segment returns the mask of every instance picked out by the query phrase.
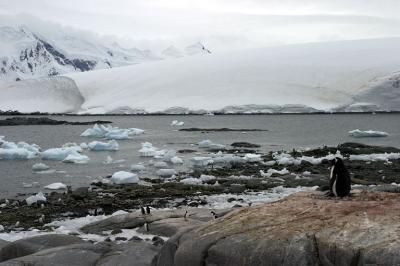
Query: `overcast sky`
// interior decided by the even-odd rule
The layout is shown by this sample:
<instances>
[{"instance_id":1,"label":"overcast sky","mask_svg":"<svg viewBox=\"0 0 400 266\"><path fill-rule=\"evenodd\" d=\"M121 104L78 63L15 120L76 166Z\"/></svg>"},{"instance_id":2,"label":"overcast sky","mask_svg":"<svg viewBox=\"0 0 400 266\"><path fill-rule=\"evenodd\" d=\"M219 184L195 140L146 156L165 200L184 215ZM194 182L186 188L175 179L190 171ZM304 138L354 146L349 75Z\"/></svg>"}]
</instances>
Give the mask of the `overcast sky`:
<instances>
[{"instance_id":1,"label":"overcast sky","mask_svg":"<svg viewBox=\"0 0 400 266\"><path fill-rule=\"evenodd\" d=\"M120 38L125 45L137 46L141 48L151 48L164 47L172 44L180 46L198 41L202 42L212 50L229 49L237 49L293 43L366 38L376 38L400 36L400 0L139 0L70 0L66 1L52 0L0 0L0 14L14 14L25 13L65 25L96 32L103 35L114 35Z\"/></svg>"}]
</instances>

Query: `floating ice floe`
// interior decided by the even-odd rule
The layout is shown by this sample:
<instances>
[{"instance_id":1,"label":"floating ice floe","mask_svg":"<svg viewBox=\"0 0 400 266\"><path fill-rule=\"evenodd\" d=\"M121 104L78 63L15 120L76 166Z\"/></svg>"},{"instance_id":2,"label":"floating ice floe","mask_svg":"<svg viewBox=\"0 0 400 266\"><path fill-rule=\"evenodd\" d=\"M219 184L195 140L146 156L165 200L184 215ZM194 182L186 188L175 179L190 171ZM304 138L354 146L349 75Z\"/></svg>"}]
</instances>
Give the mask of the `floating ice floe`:
<instances>
[{"instance_id":1,"label":"floating ice floe","mask_svg":"<svg viewBox=\"0 0 400 266\"><path fill-rule=\"evenodd\" d=\"M34 144L29 144L25 142L17 142L19 143L5 141L2 137L0 144L0 159L9 160L21 160L32 159L38 157L40 153L40 148L38 145Z\"/></svg>"},{"instance_id":2,"label":"floating ice floe","mask_svg":"<svg viewBox=\"0 0 400 266\"><path fill-rule=\"evenodd\" d=\"M194 167L204 167L208 165L213 164L214 161L213 161L212 157L208 157L197 156L190 158L191 165Z\"/></svg>"},{"instance_id":3,"label":"floating ice floe","mask_svg":"<svg viewBox=\"0 0 400 266\"><path fill-rule=\"evenodd\" d=\"M225 149L225 145L214 143L210 140L203 140L198 143L199 148L212 149Z\"/></svg>"},{"instance_id":4,"label":"floating ice floe","mask_svg":"<svg viewBox=\"0 0 400 266\"><path fill-rule=\"evenodd\" d=\"M50 167L43 163L37 163L32 166L32 170L36 172L44 171L50 169Z\"/></svg>"},{"instance_id":5,"label":"floating ice floe","mask_svg":"<svg viewBox=\"0 0 400 266\"><path fill-rule=\"evenodd\" d=\"M115 151L119 150L119 145L116 140L111 140L108 142L93 141L88 144L88 146L89 150L94 151Z\"/></svg>"},{"instance_id":6,"label":"floating ice floe","mask_svg":"<svg viewBox=\"0 0 400 266\"><path fill-rule=\"evenodd\" d=\"M182 121L174 120L171 122L171 126L183 126L184 124L184 122Z\"/></svg>"},{"instance_id":7,"label":"floating ice floe","mask_svg":"<svg viewBox=\"0 0 400 266\"><path fill-rule=\"evenodd\" d=\"M23 182L22 185L23 188L27 188L40 187L40 184L37 182L27 183Z\"/></svg>"},{"instance_id":8,"label":"floating ice floe","mask_svg":"<svg viewBox=\"0 0 400 266\"><path fill-rule=\"evenodd\" d=\"M162 156L164 155L166 151L162 150L157 149L159 148L154 147L152 143L148 142L141 143L142 147L139 151L141 157L151 157Z\"/></svg>"},{"instance_id":9,"label":"floating ice floe","mask_svg":"<svg viewBox=\"0 0 400 266\"><path fill-rule=\"evenodd\" d=\"M179 157L175 156L170 159L170 160L172 164L182 164L184 163L182 159Z\"/></svg>"},{"instance_id":10,"label":"floating ice floe","mask_svg":"<svg viewBox=\"0 0 400 266\"><path fill-rule=\"evenodd\" d=\"M130 170L133 172L142 172L146 170L146 167L142 164L133 164L135 165L131 165Z\"/></svg>"},{"instance_id":11,"label":"floating ice floe","mask_svg":"<svg viewBox=\"0 0 400 266\"><path fill-rule=\"evenodd\" d=\"M174 169L160 169L155 173L158 175L162 177L170 177L177 174L176 170Z\"/></svg>"},{"instance_id":12,"label":"floating ice floe","mask_svg":"<svg viewBox=\"0 0 400 266\"><path fill-rule=\"evenodd\" d=\"M90 160L88 156L80 154L81 153L76 152L74 153L69 154L66 158L62 160L62 162L67 163L85 164Z\"/></svg>"},{"instance_id":13,"label":"floating ice floe","mask_svg":"<svg viewBox=\"0 0 400 266\"><path fill-rule=\"evenodd\" d=\"M43 188L47 189L52 190L58 190L65 189L68 187L65 184L58 182L57 183L53 183L48 185Z\"/></svg>"},{"instance_id":14,"label":"floating ice floe","mask_svg":"<svg viewBox=\"0 0 400 266\"><path fill-rule=\"evenodd\" d=\"M118 184L129 184L138 183L139 181L139 179L137 175L129 172L124 171L120 171L113 174L110 179L113 183Z\"/></svg>"},{"instance_id":15,"label":"floating ice floe","mask_svg":"<svg viewBox=\"0 0 400 266\"><path fill-rule=\"evenodd\" d=\"M159 168L159 169L168 167L168 164L166 162L162 161L160 162L155 162L154 165L155 168Z\"/></svg>"},{"instance_id":16,"label":"floating ice floe","mask_svg":"<svg viewBox=\"0 0 400 266\"><path fill-rule=\"evenodd\" d=\"M357 129L356 130L352 130L348 132L349 136L355 137L356 138L373 137L387 137L389 134L385 132L381 131L376 131L370 130L364 131Z\"/></svg>"},{"instance_id":17,"label":"floating ice floe","mask_svg":"<svg viewBox=\"0 0 400 266\"><path fill-rule=\"evenodd\" d=\"M86 150L87 148L88 150L88 144L84 142L79 145L81 148Z\"/></svg>"},{"instance_id":18,"label":"floating ice floe","mask_svg":"<svg viewBox=\"0 0 400 266\"><path fill-rule=\"evenodd\" d=\"M105 160L104 159L103 164L118 164L123 163L127 160L123 159L115 160L110 156L107 156Z\"/></svg>"},{"instance_id":19,"label":"floating ice floe","mask_svg":"<svg viewBox=\"0 0 400 266\"><path fill-rule=\"evenodd\" d=\"M79 155L79 151L80 152L83 150L79 147L81 146L69 146L71 147L53 148L49 149L41 153L41 155L42 159L47 160L56 160L61 161L65 159L70 155Z\"/></svg>"},{"instance_id":20,"label":"floating ice floe","mask_svg":"<svg viewBox=\"0 0 400 266\"><path fill-rule=\"evenodd\" d=\"M29 206L39 201L43 201L45 202L47 200L43 193L41 192L40 192L35 195L28 197L26 200L27 205Z\"/></svg>"},{"instance_id":21,"label":"floating ice floe","mask_svg":"<svg viewBox=\"0 0 400 266\"><path fill-rule=\"evenodd\" d=\"M350 155L349 159L352 161L383 161L396 160L400 159L400 153L385 153L381 154L368 154L354 155Z\"/></svg>"},{"instance_id":22,"label":"floating ice floe","mask_svg":"<svg viewBox=\"0 0 400 266\"><path fill-rule=\"evenodd\" d=\"M246 154L244 157L244 159L248 162L258 162L262 161L261 155L259 154Z\"/></svg>"},{"instance_id":23,"label":"floating ice floe","mask_svg":"<svg viewBox=\"0 0 400 266\"><path fill-rule=\"evenodd\" d=\"M80 135L84 137L103 138L112 139L117 140L128 139L136 135L144 134L144 130L136 128L133 128L121 129L117 127L113 127L110 125L107 126L95 124L93 127L86 130Z\"/></svg>"}]
</instances>

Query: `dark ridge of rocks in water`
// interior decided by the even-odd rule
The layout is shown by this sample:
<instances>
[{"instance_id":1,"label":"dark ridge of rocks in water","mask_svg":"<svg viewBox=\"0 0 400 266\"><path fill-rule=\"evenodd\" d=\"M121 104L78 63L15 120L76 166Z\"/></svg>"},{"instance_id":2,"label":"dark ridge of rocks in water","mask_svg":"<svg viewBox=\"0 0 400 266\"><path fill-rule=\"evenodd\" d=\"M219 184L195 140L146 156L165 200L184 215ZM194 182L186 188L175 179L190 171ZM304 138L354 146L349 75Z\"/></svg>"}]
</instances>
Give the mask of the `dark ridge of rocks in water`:
<instances>
[{"instance_id":1,"label":"dark ridge of rocks in water","mask_svg":"<svg viewBox=\"0 0 400 266\"><path fill-rule=\"evenodd\" d=\"M179 131L196 132L204 132L202 133L209 132L242 132L261 131L269 131L265 129L242 129L224 128L181 128L183 129L179 129Z\"/></svg>"},{"instance_id":2,"label":"dark ridge of rocks in water","mask_svg":"<svg viewBox=\"0 0 400 266\"><path fill-rule=\"evenodd\" d=\"M51 119L47 117L41 117L37 118L31 117L11 117L13 118L8 118L4 120L0 120L0 126L10 126L31 125L83 125L104 124L108 124L113 122L108 121L96 120L98 121L78 122L72 122L68 121L58 120Z\"/></svg>"},{"instance_id":3,"label":"dark ridge of rocks in water","mask_svg":"<svg viewBox=\"0 0 400 266\"><path fill-rule=\"evenodd\" d=\"M306 151L295 151L295 152L305 156L315 156L322 157L327 155L330 153L334 155L338 149L341 153L341 154L346 156L351 155L365 154L382 153L396 153L400 152L400 149L394 147L376 146L359 143L351 142L340 144L336 147L328 147L326 146Z\"/></svg>"},{"instance_id":4,"label":"dark ridge of rocks in water","mask_svg":"<svg viewBox=\"0 0 400 266\"><path fill-rule=\"evenodd\" d=\"M196 150L190 149L181 149L177 151L179 152L178 153L184 154L188 154L198 152Z\"/></svg>"},{"instance_id":5,"label":"dark ridge of rocks in water","mask_svg":"<svg viewBox=\"0 0 400 266\"><path fill-rule=\"evenodd\" d=\"M257 144L254 144L246 142L235 142L230 145L233 147L248 148L260 148L261 146Z\"/></svg>"}]
</instances>

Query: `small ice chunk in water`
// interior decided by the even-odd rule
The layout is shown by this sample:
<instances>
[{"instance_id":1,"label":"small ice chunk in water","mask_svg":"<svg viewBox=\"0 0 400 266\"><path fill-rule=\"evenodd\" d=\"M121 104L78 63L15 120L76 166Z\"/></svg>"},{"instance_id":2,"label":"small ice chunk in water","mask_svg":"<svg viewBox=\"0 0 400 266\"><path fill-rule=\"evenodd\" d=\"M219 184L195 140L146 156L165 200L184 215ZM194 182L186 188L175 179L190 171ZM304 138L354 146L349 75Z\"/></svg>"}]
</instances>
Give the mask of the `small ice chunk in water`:
<instances>
[{"instance_id":1,"label":"small ice chunk in water","mask_svg":"<svg viewBox=\"0 0 400 266\"><path fill-rule=\"evenodd\" d=\"M163 162L155 162L154 165L155 168L164 168L168 167L168 164L167 163L162 161Z\"/></svg>"},{"instance_id":2,"label":"small ice chunk in water","mask_svg":"<svg viewBox=\"0 0 400 266\"><path fill-rule=\"evenodd\" d=\"M144 130L136 128L121 129L117 127L113 127L110 125L107 126L94 124L93 128L86 129L80 136L87 137L99 138L116 139L120 140L125 139L129 139L131 136L143 134Z\"/></svg>"},{"instance_id":3,"label":"small ice chunk in water","mask_svg":"<svg viewBox=\"0 0 400 266\"><path fill-rule=\"evenodd\" d=\"M88 156L80 154L76 152L76 153L69 154L62 162L67 163L85 164L90 160Z\"/></svg>"},{"instance_id":4,"label":"small ice chunk in water","mask_svg":"<svg viewBox=\"0 0 400 266\"><path fill-rule=\"evenodd\" d=\"M262 160L261 155L259 154L246 154L244 158L246 161L251 162L258 162Z\"/></svg>"},{"instance_id":5,"label":"small ice chunk in water","mask_svg":"<svg viewBox=\"0 0 400 266\"><path fill-rule=\"evenodd\" d=\"M198 143L199 148L214 149L225 149L225 145L221 144L214 143L210 140L204 140Z\"/></svg>"},{"instance_id":6,"label":"small ice chunk in water","mask_svg":"<svg viewBox=\"0 0 400 266\"><path fill-rule=\"evenodd\" d=\"M352 130L348 132L349 136L356 137L354 138L372 137L385 137L389 136L389 134L385 132L381 131L376 131L370 130L364 131L357 129L356 130Z\"/></svg>"},{"instance_id":7,"label":"small ice chunk in water","mask_svg":"<svg viewBox=\"0 0 400 266\"><path fill-rule=\"evenodd\" d=\"M84 142L79 145L82 149L88 149L88 144Z\"/></svg>"},{"instance_id":8,"label":"small ice chunk in water","mask_svg":"<svg viewBox=\"0 0 400 266\"><path fill-rule=\"evenodd\" d=\"M65 189L68 187L65 184L58 182L57 183L53 183L48 185L43 188L47 189L52 190L58 190Z\"/></svg>"},{"instance_id":9,"label":"small ice chunk in water","mask_svg":"<svg viewBox=\"0 0 400 266\"><path fill-rule=\"evenodd\" d=\"M156 154L157 148L153 146L153 144L149 142L145 142L141 144L142 146L143 147L139 150L140 156L145 157L154 157Z\"/></svg>"},{"instance_id":10,"label":"small ice chunk in water","mask_svg":"<svg viewBox=\"0 0 400 266\"><path fill-rule=\"evenodd\" d=\"M213 160L211 157L207 157L195 156L197 157L193 157L190 159L192 166L197 167L204 167L210 164L213 164L214 161Z\"/></svg>"},{"instance_id":11,"label":"small ice chunk in water","mask_svg":"<svg viewBox=\"0 0 400 266\"><path fill-rule=\"evenodd\" d=\"M146 167L142 164L133 164L135 165L131 165L131 171L135 172L139 172L147 170L146 169Z\"/></svg>"},{"instance_id":12,"label":"small ice chunk in water","mask_svg":"<svg viewBox=\"0 0 400 266\"><path fill-rule=\"evenodd\" d=\"M40 184L38 182L28 183L23 182L22 185L23 188L29 188L36 187L40 187Z\"/></svg>"},{"instance_id":13,"label":"small ice chunk in water","mask_svg":"<svg viewBox=\"0 0 400 266\"><path fill-rule=\"evenodd\" d=\"M179 157L175 156L170 159L170 160L172 164L183 164L183 160Z\"/></svg>"},{"instance_id":14,"label":"small ice chunk in water","mask_svg":"<svg viewBox=\"0 0 400 266\"><path fill-rule=\"evenodd\" d=\"M206 182L211 181L216 179L216 177L211 175L204 175L203 173L200 177L200 180L204 182Z\"/></svg>"},{"instance_id":15,"label":"small ice chunk in water","mask_svg":"<svg viewBox=\"0 0 400 266\"><path fill-rule=\"evenodd\" d=\"M50 167L43 163L37 163L32 166L32 170L36 172L48 170Z\"/></svg>"},{"instance_id":16,"label":"small ice chunk in water","mask_svg":"<svg viewBox=\"0 0 400 266\"><path fill-rule=\"evenodd\" d=\"M156 172L157 174L158 175L162 177L169 177L175 175L176 175L176 170L174 169L160 169Z\"/></svg>"},{"instance_id":17,"label":"small ice chunk in water","mask_svg":"<svg viewBox=\"0 0 400 266\"><path fill-rule=\"evenodd\" d=\"M32 205L32 204L37 202L40 201L45 201L47 200L43 193L41 192L40 192L35 195L28 197L26 200L28 206Z\"/></svg>"},{"instance_id":18,"label":"small ice chunk in water","mask_svg":"<svg viewBox=\"0 0 400 266\"><path fill-rule=\"evenodd\" d=\"M114 140L110 140L109 142L105 142L95 141L91 142L88 144L89 148L89 150L94 151L115 151L119 150L119 146L117 142Z\"/></svg>"},{"instance_id":19,"label":"small ice chunk in water","mask_svg":"<svg viewBox=\"0 0 400 266\"><path fill-rule=\"evenodd\" d=\"M184 124L184 122L182 121L174 120L171 122L171 126L183 126Z\"/></svg>"},{"instance_id":20,"label":"small ice chunk in water","mask_svg":"<svg viewBox=\"0 0 400 266\"><path fill-rule=\"evenodd\" d=\"M139 181L139 179L137 175L129 172L124 171L121 171L114 173L110 179L113 183L118 184L127 184L138 183Z\"/></svg>"}]
</instances>

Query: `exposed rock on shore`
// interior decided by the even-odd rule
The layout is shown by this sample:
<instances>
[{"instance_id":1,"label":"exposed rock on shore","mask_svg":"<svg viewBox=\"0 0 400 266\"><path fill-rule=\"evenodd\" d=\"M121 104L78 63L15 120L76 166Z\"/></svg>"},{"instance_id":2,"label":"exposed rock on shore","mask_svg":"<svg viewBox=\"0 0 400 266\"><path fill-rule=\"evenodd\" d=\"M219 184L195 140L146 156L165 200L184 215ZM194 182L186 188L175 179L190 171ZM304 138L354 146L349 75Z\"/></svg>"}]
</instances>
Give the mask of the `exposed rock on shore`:
<instances>
[{"instance_id":1,"label":"exposed rock on shore","mask_svg":"<svg viewBox=\"0 0 400 266\"><path fill-rule=\"evenodd\" d=\"M299 193L281 201L251 208L241 209L215 221L190 231L176 235L168 241L161 251L157 265L183 265L292 265L400 265L400 241L398 234L400 227L398 216L400 212L400 198L398 194L362 191L349 198L339 199L330 199L315 193Z\"/></svg>"}]
</instances>

